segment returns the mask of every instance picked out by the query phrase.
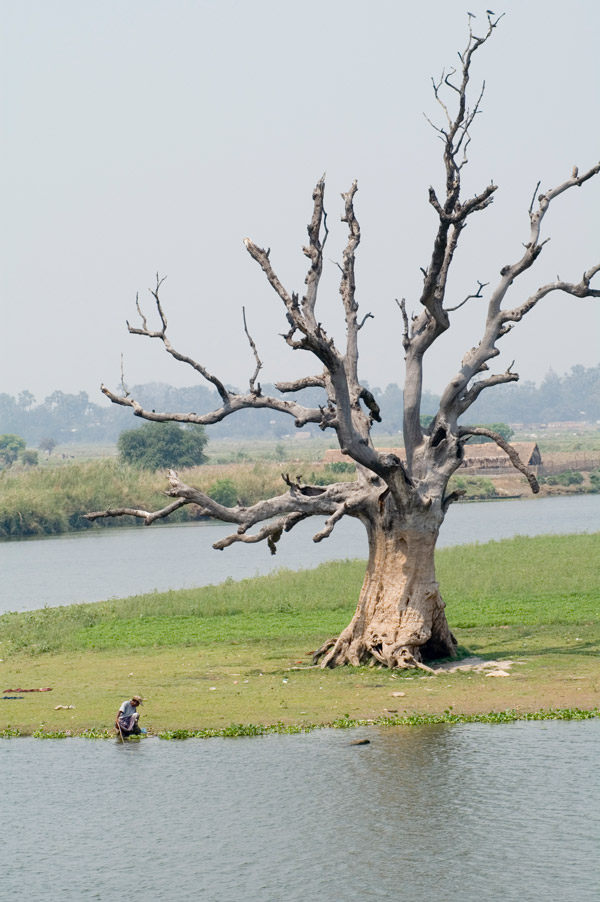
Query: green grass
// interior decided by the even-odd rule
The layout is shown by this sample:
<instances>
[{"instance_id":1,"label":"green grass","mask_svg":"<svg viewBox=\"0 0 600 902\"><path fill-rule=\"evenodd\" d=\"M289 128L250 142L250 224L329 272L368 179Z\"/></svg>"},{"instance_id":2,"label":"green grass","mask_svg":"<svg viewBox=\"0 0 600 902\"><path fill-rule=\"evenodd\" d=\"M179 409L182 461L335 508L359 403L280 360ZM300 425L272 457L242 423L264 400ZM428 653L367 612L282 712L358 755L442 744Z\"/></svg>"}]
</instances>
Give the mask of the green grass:
<instances>
[{"instance_id":1,"label":"green grass","mask_svg":"<svg viewBox=\"0 0 600 902\"><path fill-rule=\"evenodd\" d=\"M21 651L34 653L90 649L143 648L153 646L206 646L222 643L301 639L308 641L337 632L347 624L355 607L364 573L364 561L327 562L313 571L281 571L262 577L188 590L155 593L99 603L74 605L0 616L0 652L2 656ZM460 629L520 625L600 623L600 533L590 535L525 537L440 550L437 555L437 572L452 628Z\"/></svg>"},{"instance_id":2,"label":"green grass","mask_svg":"<svg viewBox=\"0 0 600 902\"><path fill-rule=\"evenodd\" d=\"M460 546L440 551L437 558L437 574L448 609L448 615L454 627L497 626L505 624L550 624L589 621L600 622L600 533L586 535L522 537L479 545Z\"/></svg>"},{"instance_id":3,"label":"green grass","mask_svg":"<svg viewBox=\"0 0 600 902\"><path fill-rule=\"evenodd\" d=\"M267 732L295 732L320 726L405 725L482 721L497 722L535 717L572 717L597 712L600 694L600 534L522 538L440 550L437 570L450 623L459 643L459 655L516 661L509 679L490 679L480 672L430 676L413 671L387 671L378 667L338 668L329 672L310 666L312 651L350 622L364 573L364 561L337 562L299 573L283 571L264 577L189 590L136 596L121 600L3 615L0 619L0 672L6 688L51 686L52 693L28 693L21 701L6 701L0 709L0 738L26 734L48 739L79 735L91 738L110 735L119 702L135 693L144 694L143 724L150 733L167 737L257 735Z\"/></svg>"}]
</instances>

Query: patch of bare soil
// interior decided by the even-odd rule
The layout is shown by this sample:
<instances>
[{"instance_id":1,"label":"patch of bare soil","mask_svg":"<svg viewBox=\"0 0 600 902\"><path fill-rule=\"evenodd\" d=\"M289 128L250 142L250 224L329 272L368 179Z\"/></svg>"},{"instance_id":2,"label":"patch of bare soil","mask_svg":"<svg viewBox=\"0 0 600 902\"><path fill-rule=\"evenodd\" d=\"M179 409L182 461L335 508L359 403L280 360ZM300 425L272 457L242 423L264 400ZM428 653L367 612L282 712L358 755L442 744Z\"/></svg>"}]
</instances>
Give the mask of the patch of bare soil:
<instances>
[{"instance_id":1,"label":"patch of bare soil","mask_svg":"<svg viewBox=\"0 0 600 902\"><path fill-rule=\"evenodd\" d=\"M516 497L531 498L536 497L532 493L527 480L519 474L514 474L489 477L494 485L499 496L504 497ZM582 473L584 481L581 485L574 485L566 486L541 484L538 497L554 496L559 495L577 494L581 493L583 489L589 489L591 484L588 473Z\"/></svg>"},{"instance_id":2,"label":"patch of bare soil","mask_svg":"<svg viewBox=\"0 0 600 902\"><path fill-rule=\"evenodd\" d=\"M510 474L491 477L493 483L499 496L512 497L531 497L531 490L527 481L524 476L515 473L514 475Z\"/></svg>"},{"instance_id":3,"label":"patch of bare soil","mask_svg":"<svg viewBox=\"0 0 600 902\"><path fill-rule=\"evenodd\" d=\"M494 677L503 677L510 676L510 670L514 664L524 663L510 660L502 660L486 661L478 657L467 657L458 662L450 662L442 664L432 668L434 673L465 673L470 672L483 673L487 676Z\"/></svg>"}]
</instances>

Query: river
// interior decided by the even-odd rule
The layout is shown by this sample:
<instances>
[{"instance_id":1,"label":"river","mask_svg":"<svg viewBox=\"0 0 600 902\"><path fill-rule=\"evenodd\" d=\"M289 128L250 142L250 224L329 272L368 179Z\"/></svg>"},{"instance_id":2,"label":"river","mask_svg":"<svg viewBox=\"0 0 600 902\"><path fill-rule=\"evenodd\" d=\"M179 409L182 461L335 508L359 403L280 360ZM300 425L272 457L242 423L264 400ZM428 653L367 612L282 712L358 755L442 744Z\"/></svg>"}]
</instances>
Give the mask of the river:
<instances>
[{"instance_id":1,"label":"river","mask_svg":"<svg viewBox=\"0 0 600 902\"><path fill-rule=\"evenodd\" d=\"M597 901L600 879L600 771L597 766L600 721L366 729L250 739L167 742L154 739L124 746L113 741L20 739L0 741L0 765L3 776L0 900L102 900L135 893L148 900L219 902L299 902L303 900L392 900L470 902L538 902L543 898L568 902ZM366 736L371 745L350 746L351 739Z\"/></svg>"},{"instance_id":2,"label":"river","mask_svg":"<svg viewBox=\"0 0 600 902\"><path fill-rule=\"evenodd\" d=\"M330 537L317 545L311 541L321 522L314 520L302 522L289 534L283 536L276 556L271 556L265 543L250 545L237 544L223 551L214 551L211 544L230 532L231 526L213 521L182 525L90 530L65 536L0 542L0 612L28 610L79 602L90 602L159 590L176 589L219 583L228 578L240 579L282 568L297 569L313 567L325 560L367 558L366 535L361 523L347 517L338 524ZM439 547L523 535L590 532L600 530L600 494L453 505L440 532Z\"/></svg>"},{"instance_id":3,"label":"river","mask_svg":"<svg viewBox=\"0 0 600 902\"><path fill-rule=\"evenodd\" d=\"M97 900L140 893L144 899L184 902L282 902L334 898L349 902L405 898L418 902L443 898L455 902L536 902L546 896L566 902L597 901L600 880L600 771L597 766L600 720L391 728L360 728L351 732L323 730L304 735L168 743L154 738L123 745L115 741L0 739L2 841L0 845L0 901L25 898L30 902ZM217 553L209 547L227 528L218 523L105 531L41 540L11 541L0 544L3 600L0 609L24 609L218 581L249 576L280 566L300 569L328 559L366 556L364 533L358 523L341 523L328 541L314 547L310 524L303 524L281 543L281 553L273 560L263 547L239 546ZM440 545L496 539L517 534L587 532L599 529L600 495L455 506L444 525ZM370 745L350 746L355 738L370 738Z\"/></svg>"}]
</instances>

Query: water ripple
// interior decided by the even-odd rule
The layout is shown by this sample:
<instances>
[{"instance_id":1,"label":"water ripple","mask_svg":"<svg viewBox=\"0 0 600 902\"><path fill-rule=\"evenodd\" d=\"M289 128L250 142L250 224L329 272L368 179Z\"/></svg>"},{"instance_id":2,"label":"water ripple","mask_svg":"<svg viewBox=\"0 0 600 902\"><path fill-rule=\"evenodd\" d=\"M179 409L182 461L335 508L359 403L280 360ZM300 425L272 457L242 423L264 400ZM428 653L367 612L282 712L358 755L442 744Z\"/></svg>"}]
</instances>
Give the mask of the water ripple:
<instances>
[{"instance_id":1,"label":"water ripple","mask_svg":"<svg viewBox=\"0 0 600 902\"><path fill-rule=\"evenodd\" d=\"M593 762L600 739L600 721L392 728L351 732L325 731L308 735L169 743L152 740L124 747L112 742L9 740L0 742L0 763L5 780L1 806L3 831L0 900L25 896L30 900L95 900L128 890L144 893L145 899L275 902L334 897L350 901L401 898L427 902L440 896L450 900L539 900L543 894L563 900L595 900L600 879L600 776ZM370 737L370 746L350 746L351 739Z\"/></svg>"}]
</instances>

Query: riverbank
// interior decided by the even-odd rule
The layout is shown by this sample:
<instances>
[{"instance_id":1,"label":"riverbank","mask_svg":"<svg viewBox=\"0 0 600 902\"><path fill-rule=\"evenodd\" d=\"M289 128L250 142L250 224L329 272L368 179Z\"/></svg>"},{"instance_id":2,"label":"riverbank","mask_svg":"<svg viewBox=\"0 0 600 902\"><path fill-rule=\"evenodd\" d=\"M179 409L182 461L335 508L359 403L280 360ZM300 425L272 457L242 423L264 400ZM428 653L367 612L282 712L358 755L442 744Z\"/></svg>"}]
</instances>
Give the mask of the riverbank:
<instances>
[{"instance_id":1,"label":"riverbank","mask_svg":"<svg viewBox=\"0 0 600 902\"><path fill-rule=\"evenodd\" d=\"M142 520L131 517L101 519L92 524L83 516L88 511L124 507L159 509L164 505L165 473L140 470L120 463L114 459L82 461L70 460L51 466L0 472L0 539L69 534L91 529L142 526ZM307 483L322 485L356 478L353 464L262 460L255 462L205 465L180 471L182 479L204 491L220 503L230 507L238 503L247 506L287 491L281 474L292 467L294 473L300 472ZM566 474L550 476L543 482L539 496L533 496L526 479L514 470L500 476L454 475L449 488L464 491L464 501L541 497L556 495L597 493L600 489L600 471L582 473L567 470ZM196 505L188 505L173 513L168 520L172 523L194 521L203 515Z\"/></svg>"},{"instance_id":2,"label":"riverbank","mask_svg":"<svg viewBox=\"0 0 600 902\"><path fill-rule=\"evenodd\" d=\"M443 549L438 554L438 574L462 658L475 655L485 662L498 661L496 668L444 671L432 674L415 671L392 672L372 667L326 671L311 666L311 653L328 636L340 631L351 617L364 570L363 562L328 563L312 571L274 573L270 576L190 590L137 596L127 599L0 616L0 678L4 695L22 695L0 702L0 729L29 734L39 730L78 733L111 729L119 702L137 692L144 695L143 724L152 734L181 730L228 731L232 724L264 726L282 724L281 729L380 719L478 717L510 709L518 715L550 709L597 709L600 686L600 594L598 584L600 534L525 538ZM50 687L51 692L17 692Z\"/></svg>"}]
</instances>

